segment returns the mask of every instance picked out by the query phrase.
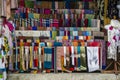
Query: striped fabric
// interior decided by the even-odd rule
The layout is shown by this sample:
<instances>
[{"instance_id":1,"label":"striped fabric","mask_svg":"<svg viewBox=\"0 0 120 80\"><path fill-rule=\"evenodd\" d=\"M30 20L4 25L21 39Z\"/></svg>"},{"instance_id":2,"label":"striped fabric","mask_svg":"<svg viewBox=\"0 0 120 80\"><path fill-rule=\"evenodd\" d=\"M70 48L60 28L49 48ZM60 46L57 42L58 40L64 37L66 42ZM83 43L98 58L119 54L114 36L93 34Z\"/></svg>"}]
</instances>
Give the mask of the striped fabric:
<instances>
[{"instance_id":1,"label":"striped fabric","mask_svg":"<svg viewBox=\"0 0 120 80\"><path fill-rule=\"evenodd\" d=\"M52 50L52 48L44 48L44 68L47 69L51 69L52 67L52 54L54 54Z\"/></svg>"}]
</instances>

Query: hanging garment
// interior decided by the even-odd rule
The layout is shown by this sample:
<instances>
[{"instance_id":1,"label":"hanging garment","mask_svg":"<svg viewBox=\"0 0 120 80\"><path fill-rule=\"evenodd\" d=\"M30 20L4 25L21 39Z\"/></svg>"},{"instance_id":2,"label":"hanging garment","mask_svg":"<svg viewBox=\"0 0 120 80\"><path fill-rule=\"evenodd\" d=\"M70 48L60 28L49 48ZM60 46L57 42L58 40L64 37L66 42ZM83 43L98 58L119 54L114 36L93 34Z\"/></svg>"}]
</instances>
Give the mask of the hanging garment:
<instances>
[{"instance_id":1,"label":"hanging garment","mask_svg":"<svg viewBox=\"0 0 120 80\"><path fill-rule=\"evenodd\" d=\"M108 32L108 44L107 42L108 49L108 53L107 58L110 59L116 59L116 58L117 54L116 56L117 52L117 47L119 44L119 40L120 42L119 37L120 36L119 25L117 24L120 24L119 21L113 20L111 20L111 24L105 26L105 30L106 28ZM117 27L118 27L118 28L117 29Z\"/></svg>"},{"instance_id":2,"label":"hanging garment","mask_svg":"<svg viewBox=\"0 0 120 80\"><path fill-rule=\"evenodd\" d=\"M88 69L89 73L90 72L94 71L99 70L99 51L98 47L87 47L87 55Z\"/></svg>"},{"instance_id":3,"label":"hanging garment","mask_svg":"<svg viewBox=\"0 0 120 80\"><path fill-rule=\"evenodd\" d=\"M98 38L100 39L95 38L95 42L96 41L100 43L101 53L102 57L101 55L102 59L102 65L101 65L103 69L105 68L106 64L106 54L107 56L106 52L107 54L106 50L107 52L106 47L106 42L102 39Z\"/></svg>"},{"instance_id":4,"label":"hanging garment","mask_svg":"<svg viewBox=\"0 0 120 80\"><path fill-rule=\"evenodd\" d=\"M6 68L7 61L6 59L7 55L6 57L7 49L6 51L7 46L6 45L7 43L3 41L5 41L3 36L2 38L1 36L0 41L0 73L1 73L3 77L2 76L2 80L6 80L7 79ZM5 50L2 49L2 46L6 47L5 48Z\"/></svg>"},{"instance_id":5,"label":"hanging garment","mask_svg":"<svg viewBox=\"0 0 120 80\"><path fill-rule=\"evenodd\" d=\"M12 49L13 46L12 41L11 32L6 24L5 27L3 27L4 32L3 35L6 36L7 39L10 39L8 41L10 49Z\"/></svg>"}]
</instances>

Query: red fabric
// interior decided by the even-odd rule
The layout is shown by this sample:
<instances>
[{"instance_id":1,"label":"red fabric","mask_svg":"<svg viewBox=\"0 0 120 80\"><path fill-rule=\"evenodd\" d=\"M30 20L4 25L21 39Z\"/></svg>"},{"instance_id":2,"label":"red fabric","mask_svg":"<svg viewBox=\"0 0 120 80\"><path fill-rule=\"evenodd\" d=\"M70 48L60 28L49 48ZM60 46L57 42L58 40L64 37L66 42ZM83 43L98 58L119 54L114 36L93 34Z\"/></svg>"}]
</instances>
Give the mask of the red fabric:
<instances>
[{"instance_id":1,"label":"red fabric","mask_svg":"<svg viewBox=\"0 0 120 80\"><path fill-rule=\"evenodd\" d=\"M20 0L19 3L19 7L25 7L25 0Z\"/></svg>"},{"instance_id":2,"label":"red fabric","mask_svg":"<svg viewBox=\"0 0 120 80\"><path fill-rule=\"evenodd\" d=\"M63 19L60 19L59 22L59 27L63 27Z\"/></svg>"}]
</instances>

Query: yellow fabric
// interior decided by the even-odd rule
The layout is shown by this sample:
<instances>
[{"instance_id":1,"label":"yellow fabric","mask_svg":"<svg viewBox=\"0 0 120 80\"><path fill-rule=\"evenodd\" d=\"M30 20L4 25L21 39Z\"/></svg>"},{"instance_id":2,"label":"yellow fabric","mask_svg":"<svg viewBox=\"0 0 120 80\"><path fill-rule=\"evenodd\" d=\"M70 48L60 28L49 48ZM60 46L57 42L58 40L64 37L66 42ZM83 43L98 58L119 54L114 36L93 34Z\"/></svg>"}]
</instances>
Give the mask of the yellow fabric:
<instances>
[{"instance_id":1,"label":"yellow fabric","mask_svg":"<svg viewBox=\"0 0 120 80\"><path fill-rule=\"evenodd\" d=\"M41 16L37 13L35 13L33 14L35 19L39 19L40 17Z\"/></svg>"},{"instance_id":2,"label":"yellow fabric","mask_svg":"<svg viewBox=\"0 0 120 80\"><path fill-rule=\"evenodd\" d=\"M33 65L32 66L33 62L33 58L32 55L33 57L32 50L32 46L30 46L30 65L29 63L31 69Z\"/></svg>"},{"instance_id":3,"label":"yellow fabric","mask_svg":"<svg viewBox=\"0 0 120 80\"><path fill-rule=\"evenodd\" d=\"M108 4L108 0L104 0L104 25L106 25L110 23L110 20L107 16L107 10Z\"/></svg>"}]
</instances>

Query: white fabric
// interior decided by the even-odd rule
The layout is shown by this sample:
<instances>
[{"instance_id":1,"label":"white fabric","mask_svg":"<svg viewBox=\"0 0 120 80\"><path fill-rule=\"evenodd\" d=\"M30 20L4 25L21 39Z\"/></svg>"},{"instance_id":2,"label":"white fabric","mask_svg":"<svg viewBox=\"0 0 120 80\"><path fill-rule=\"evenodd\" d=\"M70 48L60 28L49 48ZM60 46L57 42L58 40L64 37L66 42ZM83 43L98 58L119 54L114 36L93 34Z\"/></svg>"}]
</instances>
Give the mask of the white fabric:
<instances>
[{"instance_id":1,"label":"white fabric","mask_svg":"<svg viewBox=\"0 0 120 80\"><path fill-rule=\"evenodd\" d=\"M64 46L64 66L66 66L66 46Z\"/></svg>"},{"instance_id":2,"label":"white fabric","mask_svg":"<svg viewBox=\"0 0 120 80\"><path fill-rule=\"evenodd\" d=\"M72 45L71 48L72 56L71 54L72 60L72 65L76 64L74 62L74 47Z\"/></svg>"},{"instance_id":3,"label":"white fabric","mask_svg":"<svg viewBox=\"0 0 120 80\"><path fill-rule=\"evenodd\" d=\"M120 45L120 39L119 41L120 33L120 27L119 29L120 25L119 21L115 20L111 20L111 24L105 26L105 29L109 30L108 31L108 45L109 43L108 49L108 53L107 58L110 59L116 59L117 47L118 46ZM115 41L114 37L115 37L117 41ZM112 30L111 28L112 26Z\"/></svg>"},{"instance_id":4,"label":"white fabric","mask_svg":"<svg viewBox=\"0 0 120 80\"><path fill-rule=\"evenodd\" d=\"M113 26L115 28L120 28L120 22L117 20L112 19L110 23L112 27Z\"/></svg>"},{"instance_id":5,"label":"white fabric","mask_svg":"<svg viewBox=\"0 0 120 80\"><path fill-rule=\"evenodd\" d=\"M94 71L99 70L100 66L99 68L99 48L97 47L87 47L87 55L88 69L89 73L90 72Z\"/></svg>"}]
</instances>

